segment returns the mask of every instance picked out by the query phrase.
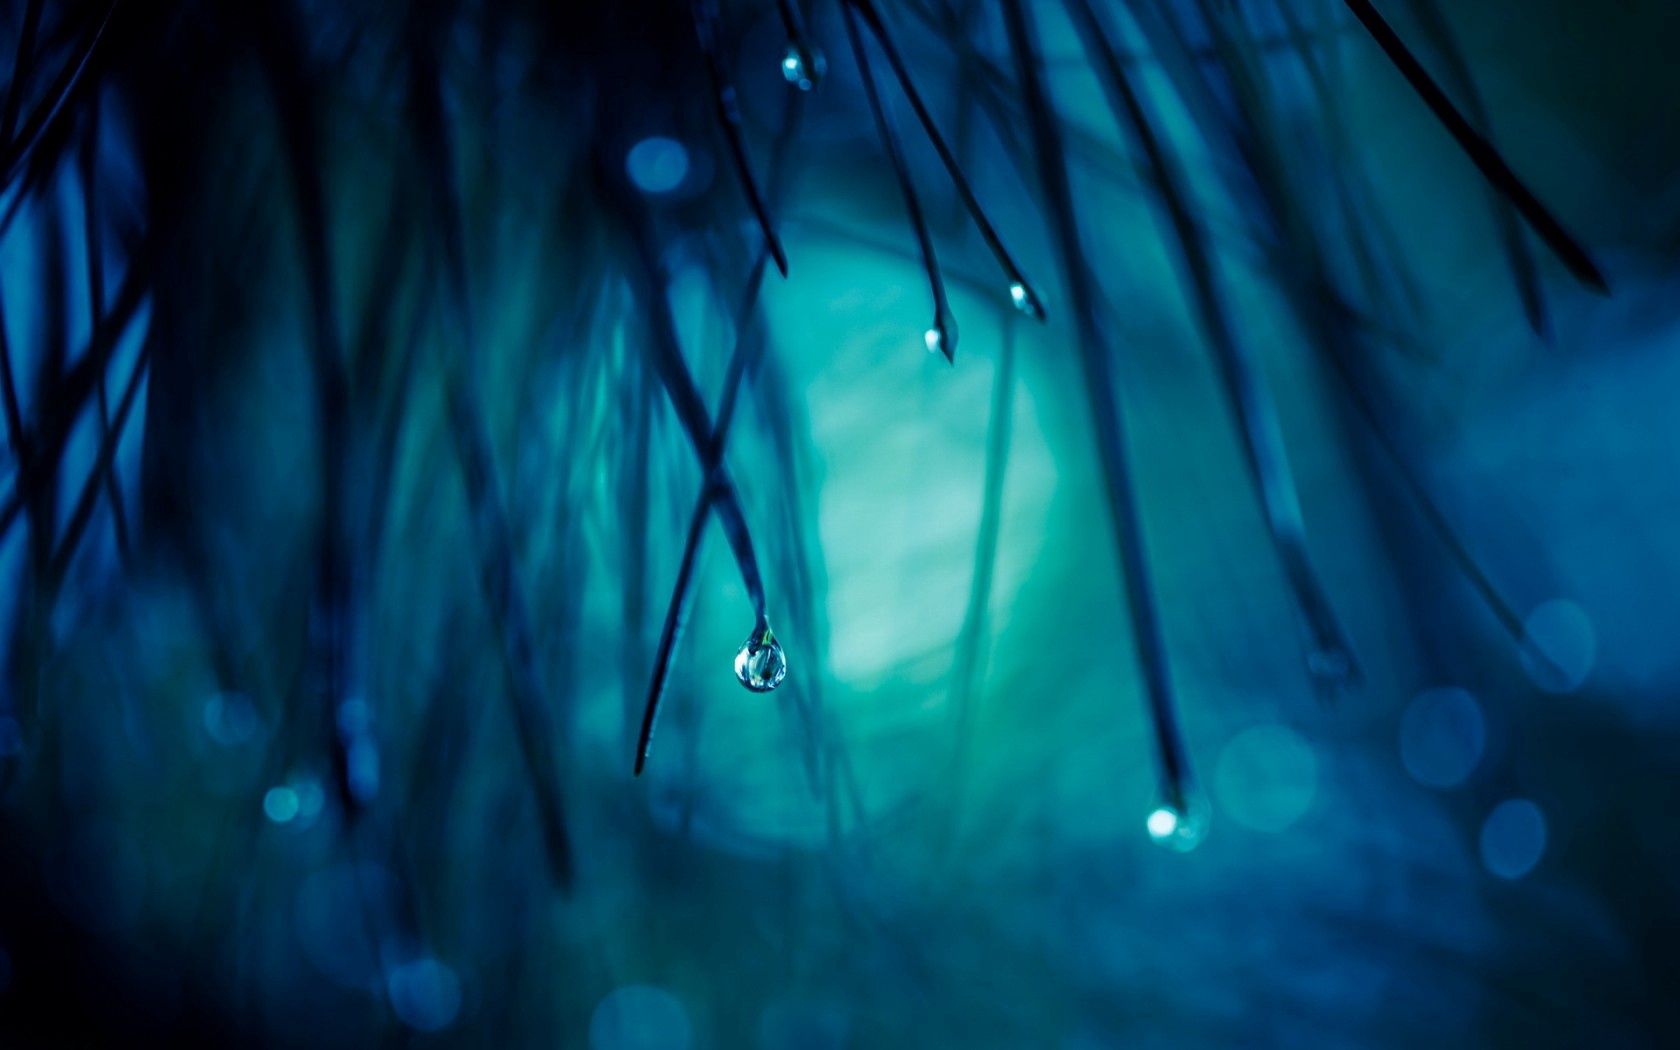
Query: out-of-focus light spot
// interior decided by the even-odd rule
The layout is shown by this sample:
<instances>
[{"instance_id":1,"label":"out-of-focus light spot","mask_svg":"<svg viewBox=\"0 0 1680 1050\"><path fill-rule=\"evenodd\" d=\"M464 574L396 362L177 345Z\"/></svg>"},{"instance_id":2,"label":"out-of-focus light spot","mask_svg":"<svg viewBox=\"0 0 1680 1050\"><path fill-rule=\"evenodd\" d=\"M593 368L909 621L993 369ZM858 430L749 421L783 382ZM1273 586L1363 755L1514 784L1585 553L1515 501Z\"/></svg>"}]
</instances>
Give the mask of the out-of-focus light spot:
<instances>
[{"instance_id":1,"label":"out-of-focus light spot","mask_svg":"<svg viewBox=\"0 0 1680 1050\"><path fill-rule=\"evenodd\" d=\"M221 692L212 696L204 705L203 720L205 730L213 742L224 747L236 747L251 740L263 728L253 702L243 694L235 692Z\"/></svg>"},{"instance_id":2,"label":"out-of-focus light spot","mask_svg":"<svg viewBox=\"0 0 1680 1050\"><path fill-rule=\"evenodd\" d=\"M1177 852L1187 852L1195 848L1205 837L1208 819L1207 806L1198 796L1186 802L1163 801L1150 811L1146 819L1146 827L1154 843Z\"/></svg>"},{"instance_id":3,"label":"out-of-focus light spot","mask_svg":"<svg viewBox=\"0 0 1680 1050\"><path fill-rule=\"evenodd\" d=\"M298 816L300 805L297 793L291 786L279 785L270 788L265 794L263 800L263 809L266 816L273 823L283 825L290 823Z\"/></svg>"},{"instance_id":4,"label":"out-of-focus light spot","mask_svg":"<svg viewBox=\"0 0 1680 1050\"><path fill-rule=\"evenodd\" d=\"M403 1023L421 1032L436 1032L448 1027L458 1016L461 1005L461 990L459 981L451 968L433 957L425 956L395 967L387 978L387 989L392 1010Z\"/></svg>"},{"instance_id":5,"label":"out-of-focus light spot","mask_svg":"<svg viewBox=\"0 0 1680 1050\"><path fill-rule=\"evenodd\" d=\"M1300 734L1280 725L1261 725L1241 731L1227 743L1218 756L1213 785L1222 811L1240 825L1263 832L1281 832L1296 822L1310 810L1316 794L1318 765L1316 755Z\"/></svg>"},{"instance_id":6,"label":"out-of-focus light spot","mask_svg":"<svg viewBox=\"0 0 1680 1050\"><path fill-rule=\"evenodd\" d=\"M312 826L324 808L325 796L317 778L308 774L292 776L287 782L270 787L264 795L262 804L265 816L273 823L301 830Z\"/></svg>"},{"instance_id":7,"label":"out-of-focus light spot","mask_svg":"<svg viewBox=\"0 0 1680 1050\"><path fill-rule=\"evenodd\" d=\"M692 1041L690 1023L683 1005L671 994L657 987L642 985L628 985L616 989L601 1000L593 1012L589 1027L590 1050L688 1050Z\"/></svg>"},{"instance_id":8,"label":"out-of-focus light spot","mask_svg":"<svg viewBox=\"0 0 1680 1050\"><path fill-rule=\"evenodd\" d=\"M1524 622L1525 646L1521 656L1525 670L1539 688L1552 693L1569 693L1579 688L1593 671L1597 654L1597 640L1592 621L1578 604L1564 599L1555 599L1543 603L1534 609Z\"/></svg>"},{"instance_id":9,"label":"out-of-focus light spot","mask_svg":"<svg viewBox=\"0 0 1680 1050\"><path fill-rule=\"evenodd\" d=\"M637 187L647 193L660 194L671 192L679 187L687 176L690 164L687 151L680 142L664 136L651 136L636 143L627 154L626 167L629 177Z\"/></svg>"},{"instance_id":10,"label":"out-of-focus light spot","mask_svg":"<svg viewBox=\"0 0 1680 1050\"><path fill-rule=\"evenodd\" d=\"M351 697L339 705L336 716L339 732L348 738L360 735L368 731L372 723L372 711L366 701L359 697Z\"/></svg>"},{"instance_id":11,"label":"out-of-focus light spot","mask_svg":"<svg viewBox=\"0 0 1680 1050\"><path fill-rule=\"evenodd\" d=\"M16 719L9 716L0 716L0 758L11 758L22 754L24 742L21 728Z\"/></svg>"},{"instance_id":12,"label":"out-of-focus light spot","mask_svg":"<svg viewBox=\"0 0 1680 1050\"><path fill-rule=\"evenodd\" d=\"M292 790L296 793L298 804L297 817L300 824L312 823L321 812L324 806L325 796L318 780L313 777L304 777L294 781Z\"/></svg>"},{"instance_id":13,"label":"out-of-focus light spot","mask_svg":"<svg viewBox=\"0 0 1680 1050\"><path fill-rule=\"evenodd\" d=\"M1459 687L1427 689L1413 699L1402 716L1399 740L1401 759L1408 773L1421 784L1437 788L1450 788L1463 783L1479 764L1485 745L1486 729L1480 706L1468 692Z\"/></svg>"},{"instance_id":14,"label":"out-of-focus light spot","mask_svg":"<svg viewBox=\"0 0 1680 1050\"><path fill-rule=\"evenodd\" d=\"M1540 860L1547 842L1547 829L1544 815L1538 805L1528 799L1512 799L1502 802L1493 809L1485 820L1480 833L1480 851L1484 865L1492 874L1505 879L1518 879L1530 872Z\"/></svg>"},{"instance_id":15,"label":"out-of-focus light spot","mask_svg":"<svg viewBox=\"0 0 1680 1050\"><path fill-rule=\"evenodd\" d=\"M378 792L380 779L380 766L378 749L371 736L363 733L350 744L346 757L346 773L349 790L357 801L364 804L372 801Z\"/></svg>"},{"instance_id":16,"label":"out-of-focus light spot","mask_svg":"<svg viewBox=\"0 0 1680 1050\"><path fill-rule=\"evenodd\" d=\"M785 80L802 91L811 91L826 73L826 58L820 50L804 48L795 43L790 43L782 58L781 69Z\"/></svg>"},{"instance_id":17,"label":"out-of-focus light spot","mask_svg":"<svg viewBox=\"0 0 1680 1050\"><path fill-rule=\"evenodd\" d=\"M305 877L297 889L293 914L295 935L305 957L322 975L339 987L361 991L378 986L381 979L378 957L370 937L370 929L388 929L396 922L395 903L398 896L392 876L380 865L340 863L318 869Z\"/></svg>"}]
</instances>

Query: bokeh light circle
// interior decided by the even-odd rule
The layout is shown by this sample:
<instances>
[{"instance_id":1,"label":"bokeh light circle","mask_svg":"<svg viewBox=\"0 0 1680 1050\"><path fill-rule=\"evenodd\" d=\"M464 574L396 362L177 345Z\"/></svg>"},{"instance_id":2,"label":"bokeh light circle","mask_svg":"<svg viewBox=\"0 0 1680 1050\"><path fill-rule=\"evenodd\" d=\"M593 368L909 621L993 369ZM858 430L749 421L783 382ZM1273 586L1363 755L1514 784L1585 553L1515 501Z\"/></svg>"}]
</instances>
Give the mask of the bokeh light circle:
<instances>
[{"instance_id":1,"label":"bokeh light circle","mask_svg":"<svg viewBox=\"0 0 1680 1050\"><path fill-rule=\"evenodd\" d=\"M1408 773L1419 783L1436 788L1451 788L1463 783L1480 763L1486 744L1486 726L1481 708L1473 696L1462 688L1446 687L1426 690L1418 694L1408 705L1401 719L1399 745L1402 761Z\"/></svg>"},{"instance_id":2,"label":"bokeh light circle","mask_svg":"<svg viewBox=\"0 0 1680 1050\"><path fill-rule=\"evenodd\" d=\"M458 1016L462 1000L460 984L454 970L434 957L422 956L393 968L387 979L387 990L392 1010L403 1023L420 1032L436 1032L448 1027Z\"/></svg>"},{"instance_id":3,"label":"bokeh light circle","mask_svg":"<svg viewBox=\"0 0 1680 1050\"><path fill-rule=\"evenodd\" d=\"M1532 871L1543 855L1548 837L1545 817L1539 806L1529 799L1508 799L1495 807L1484 821L1480 834L1479 845L1484 866L1494 875L1507 880L1518 879Z\"/></svg>"},{"instance_id":4,"label":"bokeh light circle","mask_svg":"<svg viewBox=\"0 0 1680 1050\"><path fill-rule=\"evenodd\" d=\"M654 194L670 193L682 185L689 172L690 162L686 148L677 140L662 136L651 136L636 143L626 155L626 170L632 182L643 192Z\"/></svg>"},{"instance_id":5,"label":"bokeh light circle","mask_svg":"<svg viewBox=\"0 0 1680 1050\"><path fill-rule=\"evenodd\" d=\"M1241 826L1264 832L1281 832L1297 822L1310 810L1317 793L1318 760L1311 746L1297 733L1283 725L1262 725L1243 730L1231 739L1220 752L1215 768L1213 787L1222 813Z\"/></svg>"},{"instance_id":6,"label":"bokeh light circle","mask_svg":"<svg viewBox=\"0 0 1680 1050\"><path fill-rule=\"evenodd\" d=\"M598 1003L591 1017L589 1028L589 1043L591 1050L687 1050L693 1044L690 1023L685 1009L677 998L661 988L645 985L627 985L615 989Z\"/></svg>"},{"instance_id":7,"label":"bokeh light circle","mask_svg":"<svg viewBox=\"0 0 1680 1050\"><path fill-rule=\"evenodd\" d=\"M1553 599L1536 607L1524 622L1525 647L1522 656L1524 668L1531 679L1539 688L1552 693L1570 693L1580 688L1591 674L1597 659L1597 636L1591 620L1579 604L1563 599Z\"/></svg>"},{"instance_id":8,"label":"bokeh light circle","mask_svg":"<svg viewBox=\"0 0 1680 1050\"><path fill-rule=\"evenodd\" d=\"M265 794L263 800L263 810L266 817L275 824L288 824L299 815L300 803L297 792L288 785L278 785L269 789Z\"/></svg>"}]
</instances>

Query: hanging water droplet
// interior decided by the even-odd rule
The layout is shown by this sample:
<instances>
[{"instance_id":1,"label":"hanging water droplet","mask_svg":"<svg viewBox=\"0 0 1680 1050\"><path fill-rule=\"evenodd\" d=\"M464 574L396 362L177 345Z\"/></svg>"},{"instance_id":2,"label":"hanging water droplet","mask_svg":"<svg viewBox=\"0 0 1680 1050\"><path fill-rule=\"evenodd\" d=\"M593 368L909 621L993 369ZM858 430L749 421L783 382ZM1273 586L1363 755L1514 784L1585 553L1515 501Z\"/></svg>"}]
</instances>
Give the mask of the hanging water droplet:
<instances>
[{"instance_id":1,"label":"hanging water droplet","mask_svg":"<svg viewBox=\"0 0 1680 1050\"><path fill-rule=\"evenodd\" d=\"M936 326L926 330L924 334L924 342L929 353L939 353L943 351L944 345L944 336Z\"/></svg>"},{"instance_id":2,"label":"hanging water droplet","mask_svg":"<svg viewBox=\"0 0 1680 1050\"><path fill-rule=\"evenodd\" d=\"M1011 283L1010 290L1011 299L1016 309L1032 320L1044 320L1044 311L1042 305L1035 292L1023 282L1018 281Z\"/></svg>"},{"instance_id":3,"label":"hanging water droplet","mask_svg":"<svg viewBox=\"0 0 1680 1050\"><path fill-rule=\"evenodd\" d=\"M826 73L826 58L820 50L809 48L798 43L790 43L782 59L781 68L785 80L802 91L811 91Z\"/></svg>"},{"instance_id":4,"label":"hanging water droplet","mask_svg":"<svg viewBox=\"0 0 1680 1050\"><path fill-rule=\"evenodd\" d=\"M1146 817L1146 827L1152 839L1156 844L1178 852L1187 852L1195 848L1205 836L1208 822L1207 805L1198 797L1192 795L1188 801L1179 796L1170 796L1156 805Z\"/></svg>"},{"instance_id":5,"label":"hanging water droplet","mask_svg":"<svg viewBox=\"0 0 1680 1050\"><path fill-rule=\"evenodd\" d=\"M780 685L787 673L787 661L782 647L767 625L761 625L752 632L737 652L734 664L735 674L743 686L754 692L770 692Z\"/></svg>"}]
</instances>

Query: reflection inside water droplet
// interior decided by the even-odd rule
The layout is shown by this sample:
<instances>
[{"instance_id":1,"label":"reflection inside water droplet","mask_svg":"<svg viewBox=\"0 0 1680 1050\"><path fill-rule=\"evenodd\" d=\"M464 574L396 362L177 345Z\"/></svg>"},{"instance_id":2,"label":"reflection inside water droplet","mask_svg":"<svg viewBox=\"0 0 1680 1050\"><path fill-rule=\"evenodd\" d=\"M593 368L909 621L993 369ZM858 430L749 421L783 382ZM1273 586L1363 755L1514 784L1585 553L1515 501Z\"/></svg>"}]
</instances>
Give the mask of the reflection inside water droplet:
<instances>
[{"instance_id":1,"label":"reflection inside water droplet","mask_svg":"<svg viewBox=\"0 0 1680 1050\"><path fill-rule=\"evenodd\" d=\"M780 685L787 673L787 661L782 647L767 625L754 630L736 653L734 665L736 676L743 686L755 692L768 692Z\"/></svg>"},{"instance_id":2,"label":"reflection inside water droplet","mask_svg":"<svg viewBox=\"0 0 1680 1050\"><path fill-rule=\"evenodd\" d=\"M805 47L796 43L790 43L782 59L781 68L785 80L802 91L811 91L826 73L826 58L820 50Z\"/></svg>"},{"instance_id":3,"label":"reflection inside water droplet","mask_svg":"<svg viewBox=\"0 0 1680 1050\"><path fill-rule=\"evenodd\" d=\"M1034 291L1022 282L1016 281L1010 285L1010 294L1012 302L1016 309L1026 316L1034 320L1042 320L1044 316L1042 305Z\"/></svg>"},{"instance_id":4,"label":"reflection inside water droplet","mask_svg":"<svg viewBox=\"0 0 1680 1050\"><path fill-rule=\"evenodd\" d=\"M1187 799L1182 796L1170 796L1162 800L1146 817L1146 827L1152 839L1156 844L1178 852L1187 852L1195 848L1205 836L1208 822L1207 804L1197 796L1191 795Z\"/></svg>"}]
</instances>

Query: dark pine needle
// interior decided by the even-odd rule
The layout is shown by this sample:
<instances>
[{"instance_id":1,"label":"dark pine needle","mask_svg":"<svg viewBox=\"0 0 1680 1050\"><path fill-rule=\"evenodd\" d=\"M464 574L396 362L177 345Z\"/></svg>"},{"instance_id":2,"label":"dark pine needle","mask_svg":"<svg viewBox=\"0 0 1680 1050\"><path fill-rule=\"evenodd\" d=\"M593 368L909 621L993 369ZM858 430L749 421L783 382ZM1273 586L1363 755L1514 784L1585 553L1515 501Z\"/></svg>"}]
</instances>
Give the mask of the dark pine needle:
<instances>
[{"instance_id":1,"label":"dark pine needle","mask_svg":"<svg viewBox=\"0 0 1680 1050\"><path fill-rule=\"evenodd\" d=\"M1607 295L1609 291L1607 280L1585 250L1519 178L1499 152L1484 136L1474 129L1369 0L1343 0L1348 7L1408 83L1489 182L1510 201L1531 228L1578 280L1593 290Z\"/></svg>"},{"instance_id":2,"label":"dark pine needle","mask_svg":"<svg viewBox=\"0 0 1680 1050\"><path fill-rule=\"evenodd\" d=\"M887 154L904 198L909 219L917 237L935 306L935 317L926 337L928 350L941 352L948 361L953 361L957 333L954 320L950 312L945 286L928 226L892 121L880 97L857 21L857 13L852 2L842 2L842 8L849 41L882 146Z\"/></svg>"}]
</instances>

